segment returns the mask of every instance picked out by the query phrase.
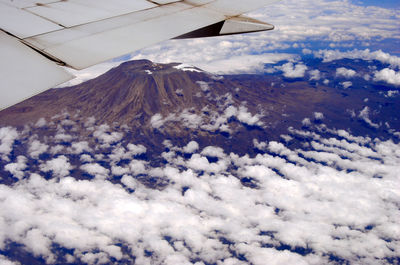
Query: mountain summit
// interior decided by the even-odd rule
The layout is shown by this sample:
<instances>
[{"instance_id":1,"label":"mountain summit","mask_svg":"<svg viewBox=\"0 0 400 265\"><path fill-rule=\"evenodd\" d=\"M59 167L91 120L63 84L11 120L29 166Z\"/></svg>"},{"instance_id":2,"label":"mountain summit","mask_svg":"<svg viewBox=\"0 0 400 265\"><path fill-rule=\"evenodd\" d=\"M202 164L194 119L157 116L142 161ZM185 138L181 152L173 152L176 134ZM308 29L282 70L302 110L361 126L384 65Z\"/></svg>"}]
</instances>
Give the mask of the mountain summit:
<instances>
[{"instance_id":1,"label":"mountain summit","mask_svg":"<svg viewBox=\"0 0 400 265\"><path fill-rule=\"evenodd\" d=\"M196 84L196 80L210 79L209 75L198 69L175 63L169 64L156 64L146 60L126 62L102 75L94 79L75 86L50 90L39 95L3 112L2 117L6 116L6 121L14 125L20 125L41 117L49 118L64 110L72 112L79 110L80 114L85 117L94 116L104 122L135 123L140 115L140 122L146 121L154 114L159 112L164 113L186 107L191 107L195 100L195 94L201 91L200 86ZM13 118L18 116L18 119Z\"/></svg>"}]
</instances>

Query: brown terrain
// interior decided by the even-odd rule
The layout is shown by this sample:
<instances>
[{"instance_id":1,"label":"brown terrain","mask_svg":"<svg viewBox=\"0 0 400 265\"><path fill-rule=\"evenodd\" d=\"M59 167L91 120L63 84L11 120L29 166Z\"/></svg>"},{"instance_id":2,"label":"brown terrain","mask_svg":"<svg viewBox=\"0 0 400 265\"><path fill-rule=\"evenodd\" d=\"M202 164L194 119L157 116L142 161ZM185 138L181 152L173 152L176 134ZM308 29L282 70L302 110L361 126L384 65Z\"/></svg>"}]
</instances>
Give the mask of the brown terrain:
<instances>
[{"instance_id":1,"label":"brown terrain","mask_svg":"<svg viewBox=\"0 0 400 265\"><path fill-rule=\"evenodd\" d=\"M284 88L280 87L280 80L274 77L252 76L243 76L219 77L205 72L185 71L174 68L177 64L154 64L148 60L125 62L117 67L98 77L76 86L49 90L23 102L0 112L0 125L10 125L19 127L43 117L48 119L66 110L72 114L78 112L82 118L93 116L100 122L127 124L137 126L147 126L151 116L159 112L166 117L169 113L182 111L184 109L193 109L200 112L203 107L215 102L216 97L232 92L234 104L238 105L245 101L251 112L255 113L261 110L268 111L268 120L272 122L282 115L287 108L292 109L294 101L307 103L305 105L296 104L295 109L301 112L327 101L329 95L322 89L304 89L297 83ZM208 82L211 91L203 91L197 81ZM145 70L153 72L149 75Z\"/></svg>"},{"instance_id":2,"label":"brown terrain","mask_svg":"<svg viewBox=\"0 0 400 265\"><path fill-rule=\"evenodd\" d=\"M269 75L244 75L218 76L193 68L181 70L177 63L167 64L156 64L146 60L126 62L96 78L75 86L49 90L10 108L0 112L0 126L14 126L22 128L25 124L33 124L39 119L53 120L55 124L66 117L58 114L67 112L70 119L83 123L89 117L95 117L97 124L106 123L115 127L125 125L130 128L133 136L149 141L154 145L160 144L155 139L164 138L188 140L193 139L206 144L219 143L223 145L232 146L233 135L238 149L243 148L254 136L270 139L279 139L280 135L286 133L289 126L300 128L302 120L306 117L312 118L315 111L324 113L324 122L331 127L347 129L353 127L353 133L373 133L377 129L366 126L353 126L361 120L350 117L349 110L360 111L364 105L364 98L368 98L372 109L382 105L382 96L374 91L357 89L344 91L340 89L313 83L303 80L284 80L281 76ZM259 115L262 126L255 126L241 123L233 117L227 121L231 131L227 133L219 130L205 130L203 126L184 123L172 118L161 127L155 128L151 124L151 118L158 113L164 118L173 115L177 116L183 112L203 117L203 123L215 124L211 117L217 113L221 116L228 105L238 107L245 106L252 115ZM385 102L387 109L382 109L379 115L388 117L387 113L392 113L397 104Z\"/></svg>"}]
</instances>

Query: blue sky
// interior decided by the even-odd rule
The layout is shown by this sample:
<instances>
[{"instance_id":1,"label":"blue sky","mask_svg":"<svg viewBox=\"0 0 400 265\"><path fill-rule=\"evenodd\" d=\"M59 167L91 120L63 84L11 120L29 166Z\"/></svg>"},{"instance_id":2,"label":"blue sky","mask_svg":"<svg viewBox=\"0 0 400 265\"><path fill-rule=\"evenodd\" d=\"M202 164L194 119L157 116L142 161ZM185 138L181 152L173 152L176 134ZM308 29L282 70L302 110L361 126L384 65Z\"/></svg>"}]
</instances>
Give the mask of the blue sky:
<instances>
[{"instance_id":1,"label":"blue sky","mask_svg":"<svg viewBox=\"0 0 400 265\"><path fill-rule=\"evenodd\" d=\"M387 8L400 8L400 2L397 0L360 0L362 1L355 0L351 0L356 4L366 6L377 6Z\"/></svg>"}]
</instances>

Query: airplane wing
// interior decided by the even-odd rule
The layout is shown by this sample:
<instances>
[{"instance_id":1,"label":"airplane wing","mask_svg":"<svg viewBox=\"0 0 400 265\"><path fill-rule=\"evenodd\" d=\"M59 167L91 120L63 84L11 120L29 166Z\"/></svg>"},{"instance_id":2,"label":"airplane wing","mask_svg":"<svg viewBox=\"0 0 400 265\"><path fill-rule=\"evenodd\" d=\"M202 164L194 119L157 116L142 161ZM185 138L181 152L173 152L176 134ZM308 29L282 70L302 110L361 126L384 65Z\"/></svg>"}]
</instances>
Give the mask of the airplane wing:
<instances>
[{"instance_id":1,"label":"airplane wing","mask_svg":"<svg viewBox=\"0 0 400 265\"><path fill-rule=\"evenodd\" d=\"M120 56L165 40L176 38L190 38L225 35L274 29L272 25L243 16L243 14L277 1L275 0L137 0L0 0L0 110L15 104L73 78L73 77L59 65L79 70L116 57Z\"/></svg>"}]
</instances>

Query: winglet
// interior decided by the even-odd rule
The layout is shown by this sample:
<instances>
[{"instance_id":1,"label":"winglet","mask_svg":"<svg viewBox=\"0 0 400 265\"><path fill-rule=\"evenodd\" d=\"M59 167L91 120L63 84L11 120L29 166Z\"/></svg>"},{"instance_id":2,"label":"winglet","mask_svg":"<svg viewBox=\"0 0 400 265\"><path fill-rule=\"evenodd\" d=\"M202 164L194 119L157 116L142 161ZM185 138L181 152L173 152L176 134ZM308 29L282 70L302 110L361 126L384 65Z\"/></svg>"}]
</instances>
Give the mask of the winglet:
<instances>
[{"instance_id":1,"label":"winglet","mask_svg":"<svg viewBox=\"0 0 400 265\"><path fill-rule=\"evenodd\" d=\"M226 35L230 35L246 33L265 31L271 30L275 29L273 25L245 16L238 16L211 25L182 35L175 38L176 39L200 38L207 37L212 37Z\"/></svg>"},{"instance_id":2,"label":"winglet","mask_svg":"<svg viewBox=\"0 0 400 265\"><path fill-rule=\"evenodd\" d=\"M220 35L228 35L245 33L256 32L272 30L274 29L274 26L270 24L251 18L243 16L237 16L239 17L234 17L225 21L220 31Z\"/></svg>"}]
</instances>

